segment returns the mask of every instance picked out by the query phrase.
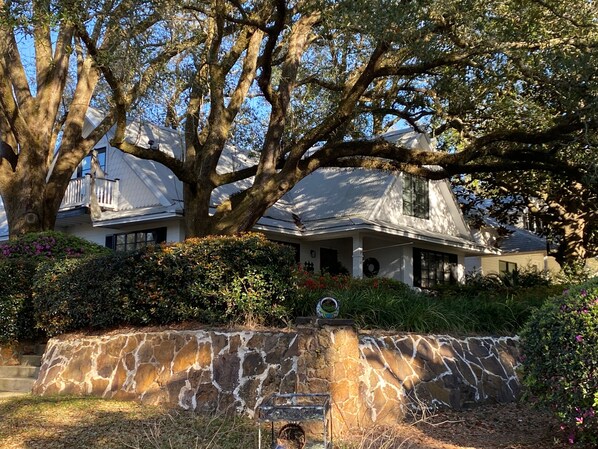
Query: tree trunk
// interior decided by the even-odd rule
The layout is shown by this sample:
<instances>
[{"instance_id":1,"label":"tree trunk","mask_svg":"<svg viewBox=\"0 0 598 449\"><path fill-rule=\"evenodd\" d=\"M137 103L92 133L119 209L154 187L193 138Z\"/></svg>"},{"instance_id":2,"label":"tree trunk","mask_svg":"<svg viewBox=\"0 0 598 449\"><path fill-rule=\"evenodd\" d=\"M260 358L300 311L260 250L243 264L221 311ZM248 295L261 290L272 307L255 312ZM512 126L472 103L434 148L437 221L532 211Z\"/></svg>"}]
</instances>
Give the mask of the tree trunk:
<instances>
[{"instance_id":1,"label":"tree trunk","mask_svg":"<svg viewBox=\"0 0 598 449\"><path fill-rule=\"evenodd\" d=\"M9 228L9 237L13 238L31 232L53 230L55 223L58 207L54 206L56 202L53 198L47 198L46 189L45 174L31 167L30 171L19 176L15 175L3 193L3 200Z\"/></svg>"},{"instance_id":2,"label":"tree trunk","mask_svg":"<svg viewBox=\"0 0 598 449\"><path fill-rule=\"evenodd\" d=\"M571 213L567 213L563 218L562 231L563 229L563 239L559 247L556 257L558 263L562 266L569 265L585 260L587 251L586 252L587 234L586 230L588 223L581 214Z\"/></svg>"}]
</instances>

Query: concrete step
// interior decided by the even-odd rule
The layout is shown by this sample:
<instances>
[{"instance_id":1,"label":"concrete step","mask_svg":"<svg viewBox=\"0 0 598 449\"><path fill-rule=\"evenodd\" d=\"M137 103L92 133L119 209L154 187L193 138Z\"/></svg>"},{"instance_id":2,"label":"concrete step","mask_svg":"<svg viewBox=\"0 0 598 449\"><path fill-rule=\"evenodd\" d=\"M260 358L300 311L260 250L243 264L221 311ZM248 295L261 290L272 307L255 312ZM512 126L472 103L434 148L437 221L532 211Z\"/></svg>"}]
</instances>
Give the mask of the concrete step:
<instances>
[{"instance_id":1,"label":"concrete step","mask_svg":"<svg viewBox=\"0 0 598 449\"><path fill-rule=\"evenodd\" d=\"M41 366L41 362L42 356L40 355L23 355L20 357L21 361L21 365L26 366L32 366L37 367Z\"/></svg>"},{"instance_id":2,"label":"concrete step","mask_svg":"<svg viewBox=\"0 0 598 449\"><path fill-rule=\"evenodd\" d=\"M31 378L36 379L39 373L40 368L36 366L26 366L20 365L18 366L0 366L0 378Z\"/></svg>"},{"instance_id":3,"label":"concrete step","mask_svg":"<svg viewBox=\"0 0 598 449\"><path fill-rule=\"evenodd\" d=\"M0 391L11 392L30 392L36 379L28 378L0 378Z\"/></svg>"}]
</instances>

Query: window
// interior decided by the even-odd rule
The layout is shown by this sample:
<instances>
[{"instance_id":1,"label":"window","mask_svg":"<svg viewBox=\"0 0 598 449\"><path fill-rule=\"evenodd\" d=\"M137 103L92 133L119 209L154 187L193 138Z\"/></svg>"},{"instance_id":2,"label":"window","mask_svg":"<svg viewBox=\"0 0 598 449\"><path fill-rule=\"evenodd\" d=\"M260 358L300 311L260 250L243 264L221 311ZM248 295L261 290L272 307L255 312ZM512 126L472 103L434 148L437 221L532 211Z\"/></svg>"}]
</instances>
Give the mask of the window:
<instances>
[{"instance_id":1,"label":"window","mask_svg":"<svg viewBox=\"0 0 598 449\"><path fill-rule=\"evenodd\" d=\"M82 177L86 175L91 173L91 168L92 156L91 151L83 160L77 169L77 177ZM93 149L97 152L97 157L99 165L101 170L105 172L106 168L106 147L98 148Z\"/></svg>"},{"instance_id":2,"label":"window","mask_svg":"<svg viewBox=\"0 0 598 449\"><path fill-rule=\"evenodd\" d=\"M511 273L517 270L517 263L499 260L499 271L501 274L505 273Z\"/></svg>"},{"instance_id":3,"label":"window","mask_svg":"<svg viewBox=\"0 0 598 449\"><path fill-rule=\"evenodd\" d=\"M428 180L424 178L404 173L403 176L403 214L419 218L428 219L429 217L429 187Z\"/></svg>"},{"instance_id":4,"label":"window","mask_svg":"<svg viewBox=\"0 0 598 449\"><path fill-rule=\"evenodd\" d=\"M437 252L414 248L413 252L414 276L414 286L422 288L430 288L438 285L454 283L457 281L457 268L458 260L457 255L445 253Z\"/></svg>"},{"instance_id":5,"label":"window","mask_svg":"<svg viewBox=\"0 0 598 449\"><path fill-rule=\"evenodd\" d=\"M106 236L106 246L117 251L131 251L143 248L148 245L157 244L162 243L166 241L166 227L159 228L125 233L114 234Z\"/></svg>"}]
</instances>

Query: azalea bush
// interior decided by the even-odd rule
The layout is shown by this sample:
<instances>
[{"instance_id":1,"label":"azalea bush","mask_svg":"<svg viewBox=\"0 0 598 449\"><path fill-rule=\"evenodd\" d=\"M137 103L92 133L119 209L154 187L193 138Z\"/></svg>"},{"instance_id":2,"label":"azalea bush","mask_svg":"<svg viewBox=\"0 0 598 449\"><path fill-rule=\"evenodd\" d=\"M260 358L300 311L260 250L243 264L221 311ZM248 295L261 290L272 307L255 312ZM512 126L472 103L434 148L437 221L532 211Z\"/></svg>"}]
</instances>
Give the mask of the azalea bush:
<instances>
[{"instance_id":1,"label":"azalea bush","mask_svg":"<svg viewBox=\"0 0 598 449\"><path fill-rule=\"evenodd\" d=\"M585 283L567 289L561 294L551 299L535 312L522 333L524 381L531 395L536 396L541 402L549 405L561 421L566 439L571 443L589 444L595 448L598 442L598 277Z\"/></svg>"},{"instance_id":2,"label":"azalea bush","mask_svg":"<svg viewBox=\"0 0 598 449\"><path fill-rule=\"evenodd\" d=\"M35 327L33 300L33 281L41 264L52 266L59 265L66 259L75 258L81 258L91 254L98 254L110 252L106 248L74 236L55 232L29 233L21 237L0 243L0 343L27 340L33 340L44 337ZM52 279L47 280L51 283Z\"/></svg>"},{"instance_id":3,"label":"azalea bush","mask_svg":"<svg viewBox=\"0 0 598 449\"><path fill-rule=\"evenodd\" d=\"M46 265L38 271L34 283L37 326L52 335L80 329L103 329L125 325L160 325L190 321L211 325L246 324L271 325L285 325L290 321L295 303L294 253L291 248L271 242L259 234L246 234L241 236L192 239L179 243L147 247L141 250L127 253L114 253L77 260L71 260L59 266Z\"/></svg>"}]
</instances>

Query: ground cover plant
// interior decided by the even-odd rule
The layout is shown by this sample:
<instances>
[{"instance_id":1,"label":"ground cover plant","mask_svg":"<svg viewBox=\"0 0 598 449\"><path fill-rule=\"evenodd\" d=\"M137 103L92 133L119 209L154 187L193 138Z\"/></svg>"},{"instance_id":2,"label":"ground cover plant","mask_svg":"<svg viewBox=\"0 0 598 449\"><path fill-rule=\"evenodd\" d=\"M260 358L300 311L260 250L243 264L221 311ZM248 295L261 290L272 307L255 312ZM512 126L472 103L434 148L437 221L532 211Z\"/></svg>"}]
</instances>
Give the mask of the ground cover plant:
<instances>
[{"instance_id":1,"label":"ground cover plant","mask_svg":"<svg viewBox=\"0 0 598 449\"><path fill-rule=\"evenodd\" d=\"M582 284L567 288L562 294L551 299L534 313L521 335L523 350L523 380L531 395L535 396L544 404L550 407L562 423L561 428L565 438L572 444L588 444L595 448L598 443L598 277Z\"/></svg>"},{"instance_id":2,"label":"ground cover plant","mask_svg":"<svg viewBox=\"0 0 598 449\"><path fill-rule=\"evenodd\" d=\"M562 290L561 286L555 286L541 276L519 274L519 281L514 283L512 275L504 279L497 277L474 277L463 285L453 285L426 292L417 291L398 281L384 278L354 279L348 276L321 275L300 271L299 280L300 291L296 314L313 315L318 299L324 296L332 296L340 302L340 317L354 320L359 328L378 328L417 332L490 333L517 333L535 308L539 307L547 298Z\"/></svg>"}]
</instances>

